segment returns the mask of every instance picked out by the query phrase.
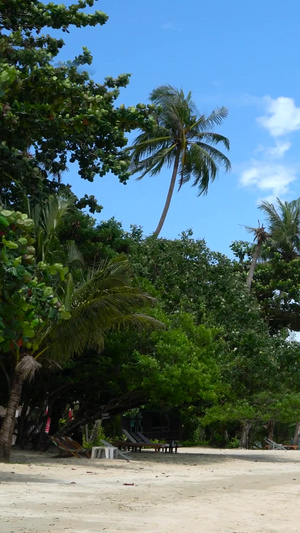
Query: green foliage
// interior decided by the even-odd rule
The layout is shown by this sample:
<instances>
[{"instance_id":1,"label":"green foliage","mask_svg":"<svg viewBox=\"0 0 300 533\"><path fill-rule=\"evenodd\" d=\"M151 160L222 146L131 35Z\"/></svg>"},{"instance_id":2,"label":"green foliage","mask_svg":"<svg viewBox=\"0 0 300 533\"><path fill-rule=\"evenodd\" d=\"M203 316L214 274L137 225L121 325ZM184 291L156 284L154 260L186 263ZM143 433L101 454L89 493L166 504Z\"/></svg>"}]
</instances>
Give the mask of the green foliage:
<instances>
[{"instance_id":1,"label":"green foliage","mask_svg":"<svg viewBox=\"0 0 300 533\"><path fill-rule=\"evenodd\" d=\"M215 351L214 362L223 387L214 387L217 399L210 401L204 400L194 403L199 416L204 416L208 424L240 422L247 419L266 420L273 416L279 421L283 412L283 406L280 402L285 396L299 389L299 344L288 342L286 329L275 336L270 335L268 325L261 316L261 308L245 289L244 275L239 273L236 265L220 254L210 252L203 241L193 241L191 232L183 234L181 239L173 241L151 238L140 240L138 245L132 247L132 263L136 273L150 280L166 313L174 316L184 310L192 314L196 324L215 329L216 334L214 343ZM272 265L265 263L258 269L257 280L264 269L270 268L270 277ZM262 392L267 392L268 401L263 401ZM182 348L180 337L174 342ZM273 296L274 306L276 286L281 287L275 283ZM276 407L270 399L276 399ZM189 361L189 356L185 354L186 360Z\"/></svg>"},{"instance_id":2,"label":"green foliage","mask_svg":"<svg viewBox=\"0 0 300 533\"><path fill-rule=\"evenodd\" d=\"M269 225L266 243L261 246L260 256L263 260L256 265L252 287L254 293L261 307L263 315L268 321L270 331L273 335L285 328L296 331L300 331L299 312L299 286L300 222L300 199L289 202L283 202L277 199L277 207L268 202L262 202L259 207L267 217ZM248 270L248 257L254 257L254 250L251 244L243 242L234 242L231 247L242 268Z\"/></svg>"},{"instance_id":3,"label":"green foliage","mask_svg":"<svg viewBox=\"0 0 300 533\"><path fill-rule=\"evenodd\" d=\"M92 435L92 440L86 440L85 434L83 432L83 447L87 449L92 449L92 447L104 445L101 441L102 440L107 440L107 439L104 428L101 424L97 429L96 435L94 431Z\"/></svg>"},{"instance_id":4,"label":"green foliage","mask_svg":"<svg viewBox=\"0 0 300 533\"><path fill-rule=\"evenodd\" d=\"M285 328L296 331L300 331L299 309L300 303L300 285L299 268L300 260L297 258L287 262L282 259L278 254L275 255L271 261L259 265L255 277L254 289L256 296L260 303L263 312L269 322L271 332L275 333Z\"/></svg>"},{"instance_id":5,"label":"green foliage","mask_svg":"<svg viewBox=\"0 0 300 533\"><path fill-rule=\"evenodd\" d=\"M58 323L62 319L68 319L70 316L55 294L55 285L57 285L57 278L63 281L68 270L59 263L51 265L44 262L37 262L35 255L36 251L33 245L35 241L33 237L34 221L25 214L0 208L0 224L1 228L0 257L0 351L20 353L20 349L36 349L36 335L49 321Z\"/></svg>"},{"instance_id":6,"label":"green foliage","mask_svg":"<svg viewBox=\"0 0 300 533\"><path fill-rule=\"evenodd\" d=\"M76 209L65 218L58 231L58 237L61 244L67 244L74 242L84 258L85 265L88 267L93 267L102 261L112 259L119 254L128 254L132 245L132 241L129 234L123 230L121 224L113 218L107 221L103 221L97 224L94 218L81 212L80 210Z\"/></svg>"},{"instance_id":7,"label":"green foliage","mask_svg":"<svg viewBox=\"0 0 300 533\"><path fill-rule=\"evenodd\" d=\"M2 123L0 134L0 160L1 184L0 193L2 200L18 209L25 209L27 195L40 202L52 191L62 188L60 177L70 163L78 162L80 176L90 181L97 175L103 176L109 171L118 176L122 183L128 178L129 155L122 151L127 142L125 133L135 128L143 127L152 111L146 106L115 108L115 102L119 95L119 89L128 85L129 75L123 74L115 78L107 77L103 85L93 82L85 68L92 63L91 53L85 48L73 61L55 64L54 61L64 45L63 40L43 33L43 29L61 30L68 33L70 27L93 26L106 23L107 17L101 10L89 15L83 11L87 6L92 8L94 1L81 0L69 6L53 3L45 4L38 1L9 0L1 3L0 14L2 33L0 37L1 70L0 85L0 115ZM97 209L93 198L85 197L79 202L92 204L92 209Z\"/></svg>"},{"instance_id":8,"label":"green foliage","mask_svg":"<svg viewBox=\"0 0 300 533\"><path fill-rule=\"evenodd\" d=\"M147 347L147 352L137 351L133 352L135 356L134 369L131 362L123 365L123 369L131 375L132 386L146 391L148 400L152 405L177 406L196 401L200 399L207 402L215 402L221 387L219 368L216 363L217 353L220 349L220 345L216 340L217 331L200 326L196 326L191 315L180 314L173 319L165 320L169 325L166 331L154 332L151 336L151 341Z\"/></svg>"},{"instance_id":9,"label":"green foliage","mask_svg":"<svg viewBox=\"0 0 300 533\"><path fill-rule=\"evenodd\" d=\"M82 250L92 254L92 249L85 247L85 241L96 235L100 238L93 243L94 249L108 256L118 254L118 248L125 242L130 252L130 263L136 278L131 285L129 264L122 256L106 264L82 285L76 282L68 294L68 309L72 315L69 321L53 328L49 338L52 344L48 353L50 358L73 356L54 377L44 375L45 387L51 397L59 396L60 403L80 400L79 418L90 421L108 410L111 415L144 405L161 408L177 407L182 411L187 438L192 441L207 441L235 446L240 424L250 420L256 427L271 419L287 423L294 422L299 413L297 392L300 384L298 343L287 341L285 331L275 336L269 334L268 325L262 320L260 307L245 287L245 281L236 264L220 254L210 252L203 241L194 240L190 231L175 241L153 238L143 239L140 228L132 228L132 235L125 234L120 225L113 220L96 226L89 216L82 216L76 209L68 213L59 229L66 242L75 235L71 233L73 216L80 224L75 230L79 245L82 234ZM151 304L152 299L138 296L141 286L149 294L154 295L158 302L154 310L146 308L147 316L136 315L135 311L141 303ZM150 325L149 316L153 317L153 328L160 320L167 328L151 331L144 329L146 322ZM124 316L124 301L127 305Z\"/></svg>"},{"instance_id":10,"label":"green foliage","mask_svg":"<svg viewBox=\"0 0 300 533\"><path fill-rule=\"evenodd\" d=\"M217 421L222 423L237 422L243 422L248 421L266 423L271 419L284 423L290 423L300 419L300 395L297 393L286 393L284 396L275 392L263 391L248 399L243 399L237 400L233 403L229 402L224 404L211 407L207 412L200 422L205 426Z\"/></svg>"}]
</instances>

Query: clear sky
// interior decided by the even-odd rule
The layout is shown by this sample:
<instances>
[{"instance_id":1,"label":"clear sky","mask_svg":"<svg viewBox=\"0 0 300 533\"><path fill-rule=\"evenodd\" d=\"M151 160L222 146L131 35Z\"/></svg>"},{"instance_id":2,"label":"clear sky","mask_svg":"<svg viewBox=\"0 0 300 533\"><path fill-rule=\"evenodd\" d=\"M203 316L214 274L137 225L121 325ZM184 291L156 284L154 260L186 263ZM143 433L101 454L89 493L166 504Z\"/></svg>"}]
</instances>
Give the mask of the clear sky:
<instances>
[{"instance_id":1,"label":"clear sky","mask_svg":"<svg viewBox=\"0 0 300 533\"><path fill-rule=\"evenodd\" d=\"M195 238L204 238L211 249L231 256L229 246L233 240L252 240L244 226L255 226L265 220L257 207L262 198L275 202L277 197L289 201L299 197L300 153L300 96L299 92L300 0L254 0L247 2L240 0L213 0L206 2L199 0L99 0L94 7L108 14L109 20L105 26L85 29L72 28L69 35L64 34L66 45L62 59L71 59L80 52L82 46L87 46L95 59L89 70L94 80L101 83L107 75L116 76L124 72L132 74L130 85L121 91L119 103L134 105L140 102L146 103L150 92L159 85L170 84L191 93L200 113L209 113L218 106L228 106L229 114L222 127L216 130L229 138L231 143L229 157L232 163L232 172L226 175L222 170L206 196L197 197L197 190L187 184L174 196L161 236L174 239L184 230L192 228ZM171 172L167 168L158 176L137 181L133 177L125 187L114 176L98 177L92 184L78 178L74 167L65 177L77 195L94 194L104 208L98 220L106 220L113 216L128 230L131 224L141 225L146 236L155 230L165 201Z\"/></svg>"}]
</instances>

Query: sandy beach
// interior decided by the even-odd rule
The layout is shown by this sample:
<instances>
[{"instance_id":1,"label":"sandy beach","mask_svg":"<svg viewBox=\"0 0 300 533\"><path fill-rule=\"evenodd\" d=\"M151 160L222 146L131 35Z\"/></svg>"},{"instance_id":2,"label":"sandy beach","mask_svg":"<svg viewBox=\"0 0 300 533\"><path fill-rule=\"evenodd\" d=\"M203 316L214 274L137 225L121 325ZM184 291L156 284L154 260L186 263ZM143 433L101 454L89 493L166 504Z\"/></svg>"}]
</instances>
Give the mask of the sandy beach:
<instances>
[{"instance_id":1,"label":"sandy beach","mask_svg":"<svg viewBox=\"0 0 300 533\"><path fill-rule=\"evenodd\" d=\"M183 448L176 454L160 454L149 451L130 455L130 461L97 459L56 459L50 454L14 451L11 464L0 464L0 533L81 532L124 532L177 533L181 532L222 533L299 533L300 451L259 451Z\"/></svg>"}]
</instances>

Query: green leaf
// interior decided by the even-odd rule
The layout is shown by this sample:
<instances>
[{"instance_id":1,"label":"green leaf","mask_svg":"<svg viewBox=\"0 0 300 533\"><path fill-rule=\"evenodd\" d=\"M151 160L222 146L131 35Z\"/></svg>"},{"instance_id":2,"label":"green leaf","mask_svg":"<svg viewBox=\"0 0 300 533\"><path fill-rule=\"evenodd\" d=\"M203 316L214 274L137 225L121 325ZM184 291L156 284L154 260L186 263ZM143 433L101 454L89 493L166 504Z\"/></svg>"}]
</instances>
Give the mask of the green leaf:
<instances>
[{"instance_id":1,"label":"green leaf","mask_svg":"<svg viewBox=\"0 0 300 533\"><path fill-rule=\"evenodd\" d=\"M3 239L3 242L7 248L12 249L18 249L18 244L9 240L7 240Z\"/></svg>"}]
</instances>

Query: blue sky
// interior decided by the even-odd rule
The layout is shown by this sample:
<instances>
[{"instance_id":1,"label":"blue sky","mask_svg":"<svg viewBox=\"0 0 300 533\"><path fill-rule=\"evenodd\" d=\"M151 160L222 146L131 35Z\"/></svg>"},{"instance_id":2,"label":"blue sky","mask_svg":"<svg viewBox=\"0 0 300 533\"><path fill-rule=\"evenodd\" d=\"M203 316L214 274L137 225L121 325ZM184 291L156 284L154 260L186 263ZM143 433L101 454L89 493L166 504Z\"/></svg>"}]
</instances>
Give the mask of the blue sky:
<instances>
[{"instance_id":1,"label":"blue sky","mask_svg":"<svg viewBox=\"0 0 300 533\"><path fill-rule=\"evenodd\" d=\"M95 8L104 11L110 18L105 26L85 29L72 29L69 35L64 34L65 46L62 59L71 59L80 52L82 46L87 46L94 58L90 71L93 78L100 84L107 75L116 76L124 72L132 74L129 86L121 91L119 102L129 106L147 101L150 92L159 85L170 84L192 94L199 112L208 114L217 107L226 106L229 110L229 116L217 131L228 137L231 143L229 157L232 163L232 173L226 174L221 169L207 196L197 197L197 190L187 184L174 196L161 236L174 239L184 230L191 228L196 239L204 238L211 249L231 256L230 245L233 240L252 240L244 226L254 226L265 220L257 207L262 198L276 203L276 197L289 201L299 197L300 153L300 97L299 93L300 5L299 0L253 0L249 3L238 0L188 0L184 2L177 0L105 0L96 2ZM113 216L128 230L131 224L141 225L146 236L155 230L165 201L171 172L167 168L158 176L137 181L133 177L125 187L113 175L95 179L94 183L85 182L76 175L76 169L71 167L65 178L77 195L94 194L103 208L98 220L106 220Z\"/></svg>"}]
</instances>

